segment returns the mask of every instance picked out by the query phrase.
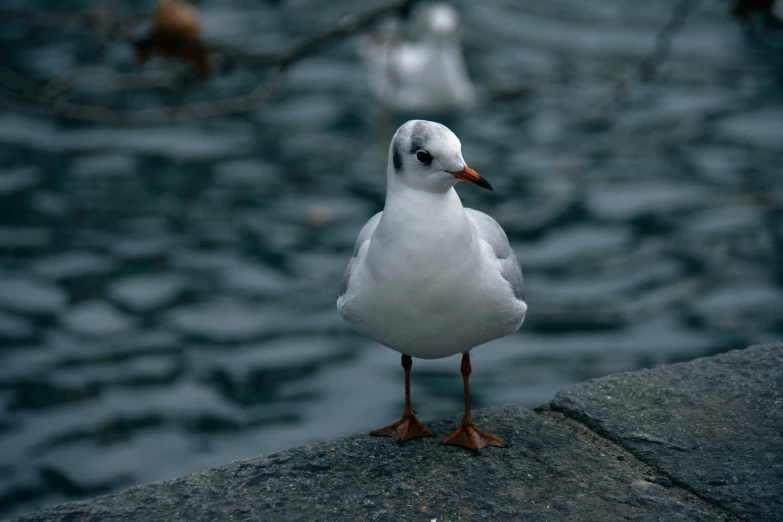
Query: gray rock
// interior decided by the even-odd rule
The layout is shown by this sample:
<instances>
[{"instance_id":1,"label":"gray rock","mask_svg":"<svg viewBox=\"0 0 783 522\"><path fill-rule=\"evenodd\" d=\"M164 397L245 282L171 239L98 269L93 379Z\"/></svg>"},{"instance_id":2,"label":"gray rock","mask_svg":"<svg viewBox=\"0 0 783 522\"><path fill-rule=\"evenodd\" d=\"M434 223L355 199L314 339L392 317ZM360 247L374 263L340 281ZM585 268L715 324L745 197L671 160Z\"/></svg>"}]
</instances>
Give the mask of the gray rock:
<instances>
[{"instance_id":1,"label":"gray rock","mask_svg":"<svg viewBox=\"0 0 783 522\"><path fill-rule=\"evenodd\" d=\"M578 421L627 449L671 479L674 483L731 512L734 516L756 520L779 520L783 503L783 437L783 343L753 347L687 363L628 373L617 374L573 386L559 393L548 407Z\"/></svg>"},{"instance_id":2,"label":"gray rock","mask_svg":"<svg viewBox=\"0 0 783 522\"><path fill-rule=\"evenodd\" d=\"M112 496L54 507L25 516L17 520L337 520L427 520L582 519L614 519L644 516L673 520L706 520L713 517L705 508L670 495L666 488L630 470L627 463L586 444L547 419L516 406L503 406L480 411L475 422L513 444L509 449L485 450L479 457L459 448L440 446L440 439L420 439L400 446L390 439L373 438L365 434L300 447L268 456L236 462L171 481L140 486ZM428 423L442 437L457 426L459 415Z\"/></svg>"},{"instance_id":3,"label":"gray rock","mask_svg":"<svg viewBox=\"0 0 783 522\"><path fill-rule=\"evenodd\" d=\"M479 456L461 448L443 446L439 441L459 424L460 414L426 422L439 436L400 444L364 434L303 446L267 456L238 461L173 480L142 485L114 495L60 505L18 517L17 521L68 520L420 520L679 520L776 519L781 503L781 455L783 344L758 347L658 369L619 374L579 384L561 392L554 401L534 412L510 405L474 411L475 424L509 442L508 449L487 448Z\"/></svg>"}]
</instances>

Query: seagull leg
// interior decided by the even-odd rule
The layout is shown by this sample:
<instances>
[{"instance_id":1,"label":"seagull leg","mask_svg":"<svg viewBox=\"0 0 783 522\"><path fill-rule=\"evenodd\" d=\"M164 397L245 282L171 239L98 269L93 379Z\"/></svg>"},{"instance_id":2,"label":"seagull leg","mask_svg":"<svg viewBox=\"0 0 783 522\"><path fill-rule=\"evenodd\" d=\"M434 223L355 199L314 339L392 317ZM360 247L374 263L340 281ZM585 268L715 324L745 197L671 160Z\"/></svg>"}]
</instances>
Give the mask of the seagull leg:
<instances>
[{"instance_id":1,"label":"seagull leg","mask_svg":"<svg viewBox=\"0 0 783 522\"><path fill-rule=\"evenodd\" d=\"M470 355L466 352L462 357L461 370L464 385L465 413L458 429L445 439L443 444L452 445L457 445L480 452L480 450L488 446L507 447L505 443L496 437L477 428L473 423L470 408L469 381L469 376L471 372Z\"/></svg>"},{"instance_id":2,"label":"seagull leg","mask_svg":"<svg viewBox=\"0 0 783 522\"><path fill-rule=\"evenodd\" d=\"M402 366L405 371L405 410L402 419L390 425L370 432L371 436L381 436L390 437L401 443L408 440L419 437L427 437L434 436L433 432L415 417L415 412L411 406L410 393L410 372L412 364L412 360L410 356L406 355L402 355Z\"/></svg>"}]
</instances>

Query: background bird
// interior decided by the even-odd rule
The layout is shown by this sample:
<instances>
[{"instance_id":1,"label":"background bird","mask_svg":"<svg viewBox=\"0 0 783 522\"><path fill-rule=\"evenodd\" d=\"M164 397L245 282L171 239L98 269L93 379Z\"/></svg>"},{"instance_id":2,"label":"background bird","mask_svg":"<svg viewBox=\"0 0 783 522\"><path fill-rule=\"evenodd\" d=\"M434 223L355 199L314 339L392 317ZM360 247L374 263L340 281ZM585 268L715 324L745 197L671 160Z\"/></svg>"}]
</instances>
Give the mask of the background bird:
<instances>
[{"instance_id":1,"label":"background bird","mask_svg":"<svg viewBox=\"0 0 783 522\"><path fill-rule=\"evenodd\" d=\"M466 107L474 102L474 89L466 68L461 49L459 13L451 4L437 3L423 6L414 12L409 28L412 38L404 39L398 34L367 34L359 40L359 51L366 64L371 88L374 94L384 105L397 110L408 111L422 110L433 111Z\"/></svg>"}]
</instances>

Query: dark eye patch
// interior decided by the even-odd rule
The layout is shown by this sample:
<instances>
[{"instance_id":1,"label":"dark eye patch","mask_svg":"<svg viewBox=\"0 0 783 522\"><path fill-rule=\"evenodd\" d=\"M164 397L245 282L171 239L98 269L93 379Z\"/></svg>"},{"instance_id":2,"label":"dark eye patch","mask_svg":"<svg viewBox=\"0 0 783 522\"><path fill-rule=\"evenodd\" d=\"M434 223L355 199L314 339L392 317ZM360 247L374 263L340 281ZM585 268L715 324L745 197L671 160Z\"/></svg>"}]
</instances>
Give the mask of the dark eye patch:
<instances>
[{"instance_id":1,"label":"dark eye patch","mask_svg":"<svg viewBox=\"0 0 783 522\"><path fill-rule=\"evenodd\" d=\"M427 165L431 164L433 158L428 152L419 150L416 154L417 159L422 163Z\"/></svg>"}]
</instances>

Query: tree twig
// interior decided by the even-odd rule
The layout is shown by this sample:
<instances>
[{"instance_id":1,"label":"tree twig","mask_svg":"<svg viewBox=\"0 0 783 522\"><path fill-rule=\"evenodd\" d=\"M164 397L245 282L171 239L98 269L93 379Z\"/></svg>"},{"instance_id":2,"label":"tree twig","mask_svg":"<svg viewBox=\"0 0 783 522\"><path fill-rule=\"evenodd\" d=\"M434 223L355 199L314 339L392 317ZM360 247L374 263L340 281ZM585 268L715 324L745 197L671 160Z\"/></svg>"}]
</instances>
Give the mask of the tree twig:
<instances>
[{"instance_id":1,"label":"tree twig","mask_svg":"<svg viewBox=\"0 0 783 522\"><path fill-rule=\"evenodd\" d=\"M30 25L46 27L59 27L90 28L93 16L93 12L54 12L32 11L9 9L2 8L0 11L0 21L5 22L15 22Z\"/></svg>"},{"instance_id":2,"label":"tree twig","mask_svg":"<svg viewBox=\"0 0 783 522\"><path fill-rule=\"evenodd\" d=\"M655 45L651 53L644 58L640 63L638 69L639 79L646 84L653 80L659 68L666 60L670 54L672 43L684 26L692 12L697 8L702 0L680 0L673 10L669 19L658 34Z\"/></svg>"},{"instance_id":3,"label":"tree twig","mask_svg":"<svg viewBox=\"0 0 783 522\"><path fill-rule=\"evenodd\" d=\"M7 103L74 120L118 126L147 126L187 121L246 112L264 103L270 98L287 68L298 61L319 51L336 39L350 35L358 30L369 26L390 13L408 11L417 0L397 0L358 15L347 15L331 28L311 36L289 50L281 53L258 53L225 46L209 46L210 50L239 63L272 66L271 72L249 93L239 96L187 103L179 106L128 110L70 102L65 95L75 87L101 80L101 85L113 89L136 89L174 86L179 75L175 73L159 75L125 74L108 73L104 76L97 75L70 74L50 80L42 85L26 80L23 74L0 75L0 81L11 91L4 94ZM106 10L99 7L84 13L27 13L0 8L0 20L13 21L35 25L54 27L74 27L88 30L98 35L99 43L107 39L136 43L129 28L137 19L107 22L102 13ZM105 0L104 4L110 4L114 0Z\"/></svg>"}]
</instances>

